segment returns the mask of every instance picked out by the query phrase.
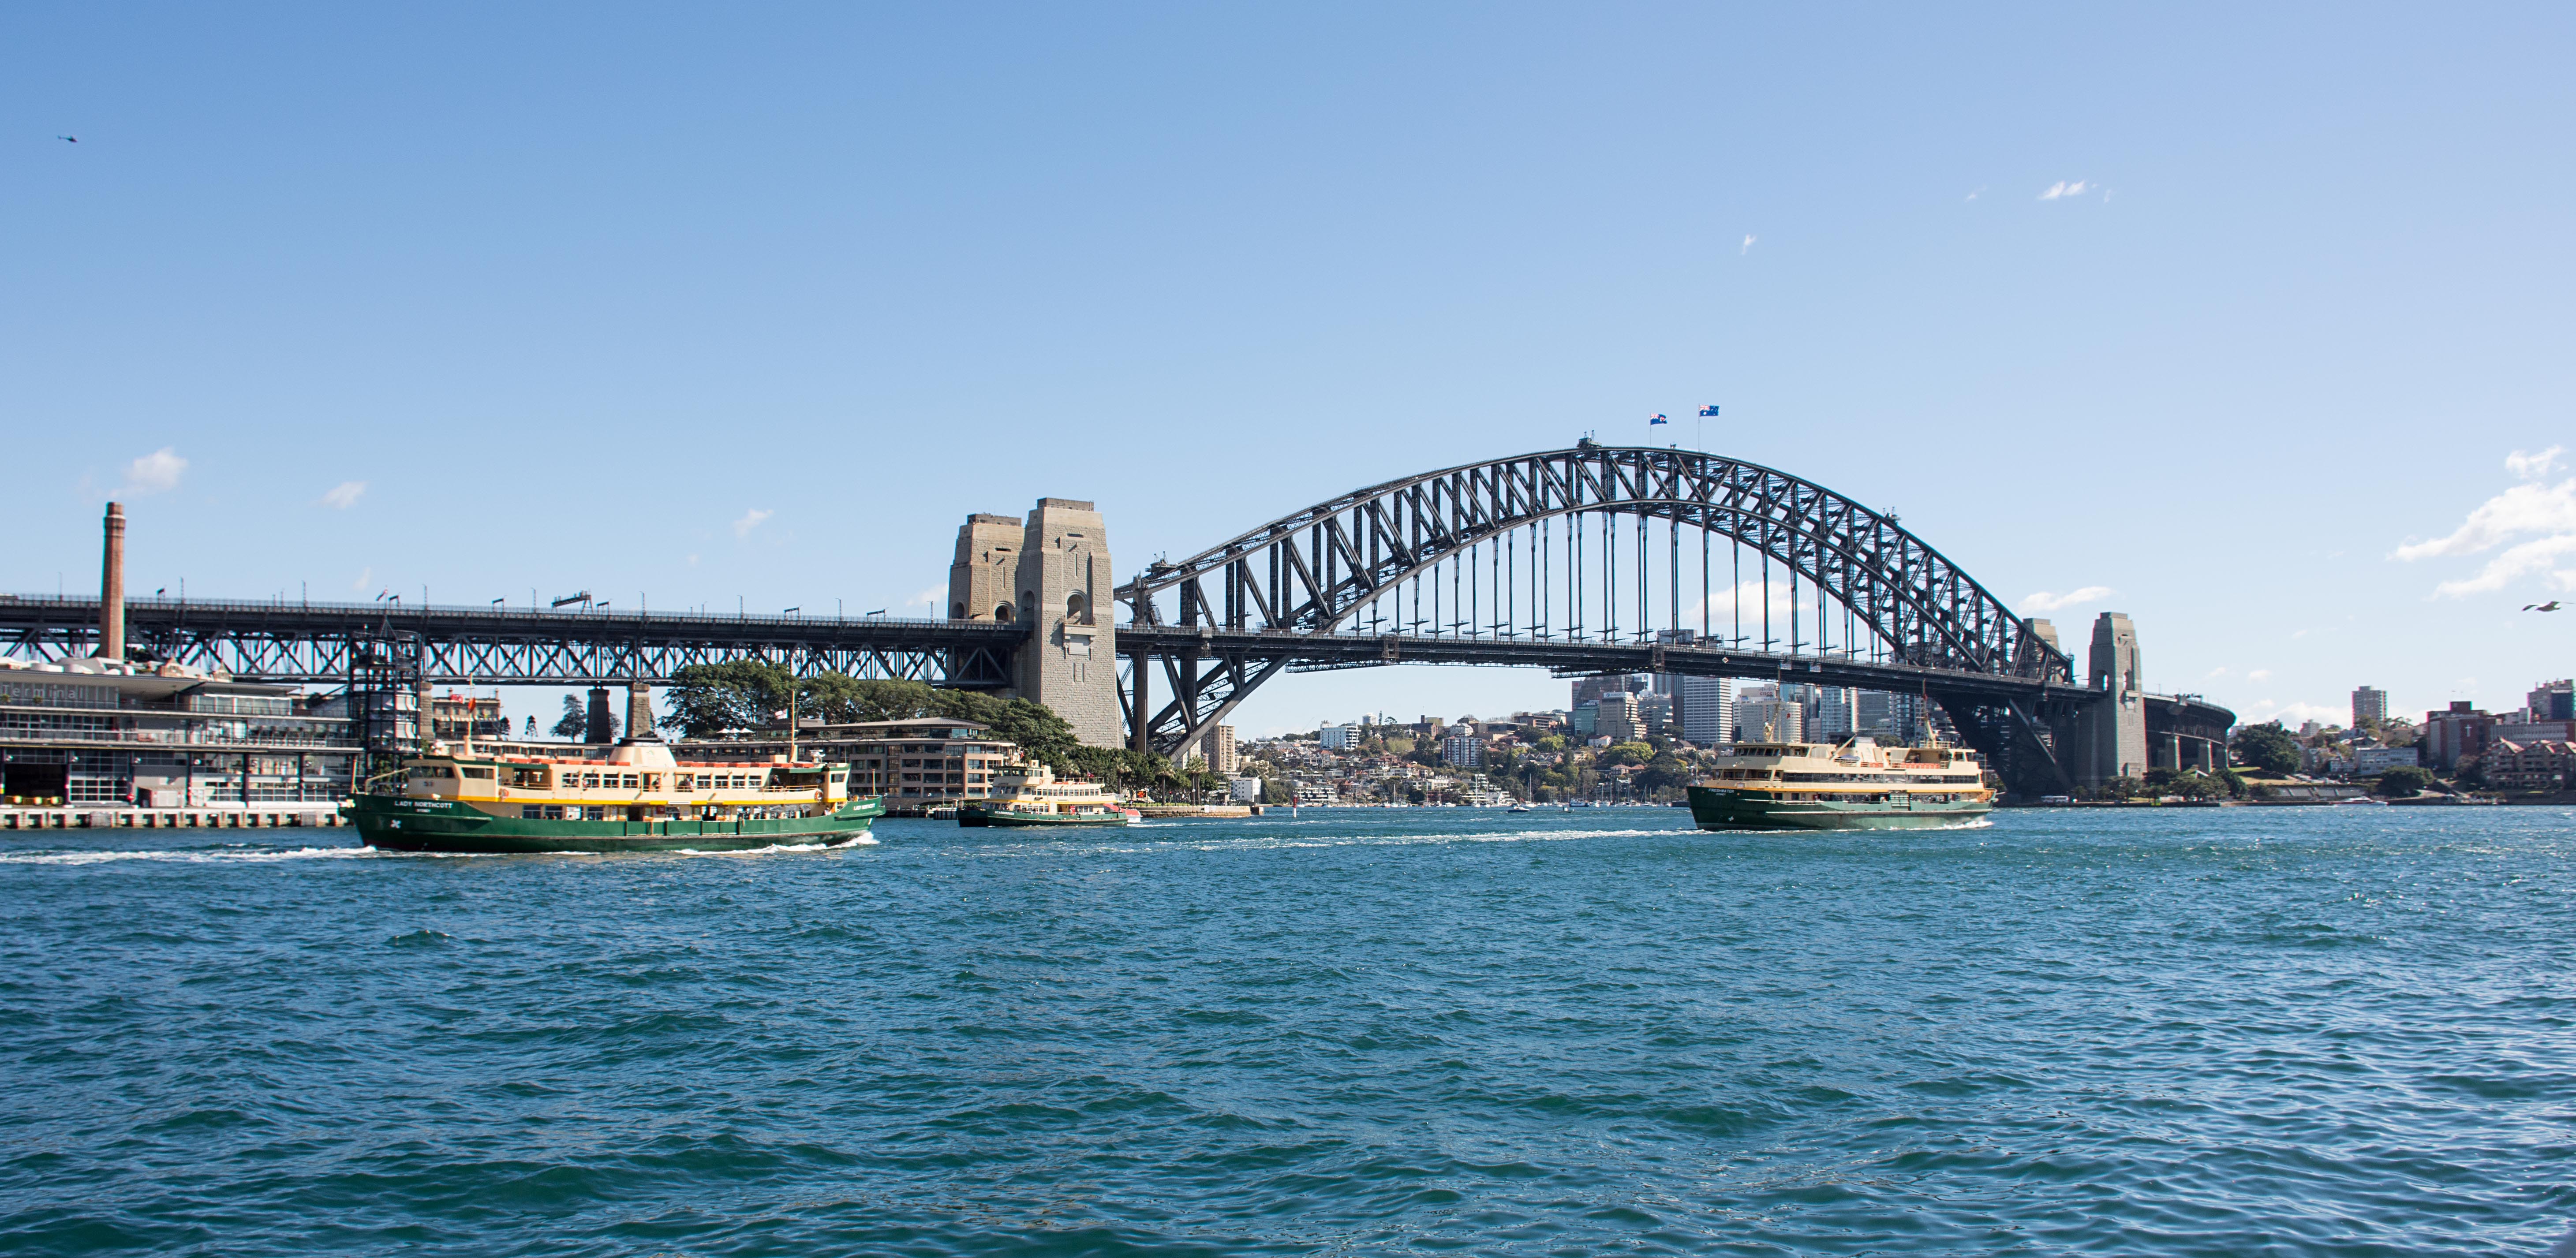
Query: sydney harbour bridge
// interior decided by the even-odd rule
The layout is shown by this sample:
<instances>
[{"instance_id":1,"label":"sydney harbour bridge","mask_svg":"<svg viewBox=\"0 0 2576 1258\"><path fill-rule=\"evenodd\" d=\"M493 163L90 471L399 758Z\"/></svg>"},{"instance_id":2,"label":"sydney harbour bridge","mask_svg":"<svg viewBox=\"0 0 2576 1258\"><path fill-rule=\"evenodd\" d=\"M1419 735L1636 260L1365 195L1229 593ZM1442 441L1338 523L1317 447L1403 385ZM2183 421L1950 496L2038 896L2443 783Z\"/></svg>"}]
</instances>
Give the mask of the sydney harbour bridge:
<instances>
[{"instance_id":1,"label":"sydney harbour bridge","mask_svg":"<svg viewBox=\"0 0 2576 1258\"><path fill-rule=\"evenodd\" d=\"M2022 617L1898 520L1804 478L1718 455L1670 448L1601 446L1578 446L1442 469L1345 493L1111 584L1101 520L1088 503L1046 498L1027 522L977 514L961 532L948 619L575 610L147 598L125 600L129 654L293 684L589 684L669 681L684 666L752 657L798 668L1021 693L1059 707L1089 739L1169 754L1194 745L1256 689L1281 673L1411 664L1519 665L1571 675L1648 672L1846 686L1916 695L1937 704L2015 793L2050 794L2148 768L2218 764L2233 714L2190 696L2147 695L2138 687L2134 636L2109 641L2105 617L2083 678L2047 623ZM98 599L0 597L0 654L58 660L97 649Z\"/></svg>"}]
</instances>

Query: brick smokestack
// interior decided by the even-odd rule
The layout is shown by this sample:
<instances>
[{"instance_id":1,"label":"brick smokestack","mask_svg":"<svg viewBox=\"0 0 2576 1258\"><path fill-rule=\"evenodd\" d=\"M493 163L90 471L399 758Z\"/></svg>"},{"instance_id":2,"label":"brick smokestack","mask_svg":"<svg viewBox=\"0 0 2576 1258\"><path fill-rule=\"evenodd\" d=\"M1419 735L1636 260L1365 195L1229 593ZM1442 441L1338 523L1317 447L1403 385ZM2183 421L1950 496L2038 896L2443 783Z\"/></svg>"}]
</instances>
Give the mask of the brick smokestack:
<instances>
[{"instance_id":1,"label":"brick smokestack","mask_svg":"<svg viewBox=\"0 0 2576 1258\"><path fill-rule=\"evenodd\" d=\"M105 660L122 661L125 657L124 549L126 522L121 503L110 502L106 505L104 521L104 544L100 612L100 643L97 655Z\"/></svg>"}]
</instances>

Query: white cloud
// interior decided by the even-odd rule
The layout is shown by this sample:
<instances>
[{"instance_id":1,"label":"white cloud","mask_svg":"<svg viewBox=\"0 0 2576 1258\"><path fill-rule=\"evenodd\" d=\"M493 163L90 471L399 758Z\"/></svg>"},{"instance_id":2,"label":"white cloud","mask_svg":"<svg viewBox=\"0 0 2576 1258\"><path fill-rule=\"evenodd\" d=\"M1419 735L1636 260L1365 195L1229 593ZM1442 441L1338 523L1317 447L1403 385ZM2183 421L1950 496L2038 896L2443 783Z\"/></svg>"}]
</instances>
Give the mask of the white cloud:
<instances>
[{"instance_id":1,"label":"white cloud","mask_svg":"<svg viewBox=\"0 0 2576 1258\"><path fill-rule=\"evenodd\" d=\"M2576 477L2548 485L2537 479L2559 468L2563 447L2554 446L2534 454L2516 450L2505 459L2507 470L2522 480L2473 509L2458 529L2443 537L2400 545L2389 557L2402 561L2476 554L2525 537L2488 561L2476 575L2440 582L2435 589L2436 598L2497 591L2522 578L2545 572L2554 586L2576 590L2576 565L2560 566L2561 556L2576 555Z\"/></svg>"},{"instance_id":2,"label":"white cloud","mask_svg":"<svg viewBox=\"0 0 2576 1258\"><path fill-rule=\"evenodd\" d=\"M2259 681L2269 680L2272 675L2271 670L2253 670L2247 674L2250 680Z\"/></svg>"},{"instance_id":3,"label":"white cloud","mask_svg":"<svg viewBox=\"0 0 2576 1258\"><path fill-rule=\"evenodd\" d=\"M2084 195L2088 185L2087 181L2058 181L2040 194L2037 198L2044 201Z\"/></svg>"},{"instance_id":4,"label":"white cloud","mask_svg":"<svg viewBox=\"0 0 2576 1258\"><path fill-rule=\"evenodd\" d=\"M365 567L353 583L351 589L362 592L371 583L372 567Z\"/></svg>"},{"instance_id":5,"label":"white cloud","mask_svg":"<svg viewBox=\"0 0 2576 1258\"><path fill-rule=\"evenodd\" d=\"M2229 671L2225 666L2212 669L2205 677L2213 679L2227 674Z\"/></svg>"},{"instance_id":6,"label":"white cloud","mask_svg":"<svg viewBox=\"0 0 2576 1258\"><path fill-rule=\"evenodd\" d=\"M1757 237L1748 233L1743 238L1739 256L1749 254L1749 250L1752 244L1756 242Z\"/></svg>"},{"instance_id":7,"label":"white cloud","mask_svg":"<svg viewBox=\"0 0 2576 1258\"><path fill-rule=\"evenodd\" d=\"M1972 202L1978 199L1987 188L1981 185L1979 188L1969 193L1963 200Z\"/></svg>"},{"instance_id":8,"label":"white cloud","mask_svg":"<svg viewBox=\"0 0 2576 1258\"><path fill-rule=\"evenodd\" d=\"M2560 465L2560 457L2564 452L2564 446L2554 445L2535 454L2517 450L2509 454L2505 461L2506 469L2518 479L2531 480L2544 476Z\"/></svg>"},{"instance_id":9,"label":"white cloud","mask_svg":"<svg viewBox=\"0 0 2576 1258\"><path fill-rule=\"evenodd\" d=\"M2349 719L2349 707L2301 702L2281 703L2267 699L2243 706L2238 713L2241 724L2258 724L2277 720L2294 729L2303 721L2314 720L2322 724L2339 726Z\"/></svg>"},{"instance_id":10,"label":"white cloud","mask_svg":"<svg viewBox=\"0 0 2576 1258\"><path fill-rule=\"evenodd\" d=\"M2086 586L2061 595L2044 592L2036 592L2025 597L2023 604L2027 612L2054 612L2101 600L2117 593L2112 588L2101 586Z\"/></svg>"},{"instance_id":11,"label":"white cloud","mask_svg":"<svg viewBox=\"0 0 2576 1258\"><path fill-rule=\"evenodd\" d=\"M121 493L136 496L168 491L177 487L188 464L186 459L176 454L174 447L164 447L129 463Z\"/></svg>"},{"instance_id":12,"label":"white cloud","mask_svg":"<svg viewBox=\"0 0 2576 1258\"><path fill-rule=\"evenodd\" d=\"M745 538L764 521L774 515L774 510L748 509L744 515L733 522L731 528L738 539Z\"/></svg>"},{"instance_id":13,"label":"white cloud","mask_svg":"<svg viewBox=\"0 0 2576 1258\"><path fill-rule=\"evenodd\" d=\"M321 502L325 505L344 510L353 507L369 486L366 481L346 481L335 487L322 496Z\"/></svg>"}]
</instances>

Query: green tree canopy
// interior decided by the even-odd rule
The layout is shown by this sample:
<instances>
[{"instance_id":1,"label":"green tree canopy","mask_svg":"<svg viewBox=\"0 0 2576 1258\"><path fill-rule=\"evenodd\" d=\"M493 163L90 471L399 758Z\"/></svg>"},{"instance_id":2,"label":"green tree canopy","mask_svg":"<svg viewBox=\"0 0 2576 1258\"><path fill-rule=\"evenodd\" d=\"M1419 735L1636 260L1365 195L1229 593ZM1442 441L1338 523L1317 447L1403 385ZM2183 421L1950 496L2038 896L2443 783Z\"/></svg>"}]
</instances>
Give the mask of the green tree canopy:
<instances>
[{"instance_id":1,"label":"green tree canopy","mask_svg":"<svg viewBox=\"0 0 2576 1258\"><path fill-rule=\"evenodd\" d=\"M2294 773L2301 765L2298 744L2277 721L2265 724L2241 727L2230 740L2229 755L2238 763L2274 774Z\"/></svg>"},{"instance_id":2,"label":"green tree canopy","mask_svg":"<svg viewBox=\"0 0 2576 1258\"><path fill-rule=\"evenodd\" d=\"M696 738L714 737L729 731L763 729L787 708L792 686L797 714L835 724L934 717L975 722L990 727L995 735L1019 745L1027 755L1061 772L1070 770L1079 742L1066 721L1041 704L969 691L937 689L915 681L855 678L833 671L796 680L785 666L760 660L683 667L666 694L662 726L680 735Z\"/></svg>"},{"instance_id":3,"label":"green tree canopy","mask_svg":"<svg viewBox=\"0 0 2576 1258\"><path fill-rule=\"evenodd\" d=\"M1598 763L1605 768L1623 764L1642 765L1649 763L1656 755L1655 749L1647 743L1633 741L1617 743L1603 750L1598 758Z\"/></svg>"},{"instance_id":4,"label":"green tree canopy","mask_svg":"<svg viewBox=\"0 0 2576 1258\"><path fill-rule=\"evenodd\" d=\"M2433 773L2423 768L2414 766L2398 766L2381 773L2374 783L2374 793L2391 798L2411 798L2421 795L2426 788L2435 785L2437 779Z\"/></svg>"}]
</instances>

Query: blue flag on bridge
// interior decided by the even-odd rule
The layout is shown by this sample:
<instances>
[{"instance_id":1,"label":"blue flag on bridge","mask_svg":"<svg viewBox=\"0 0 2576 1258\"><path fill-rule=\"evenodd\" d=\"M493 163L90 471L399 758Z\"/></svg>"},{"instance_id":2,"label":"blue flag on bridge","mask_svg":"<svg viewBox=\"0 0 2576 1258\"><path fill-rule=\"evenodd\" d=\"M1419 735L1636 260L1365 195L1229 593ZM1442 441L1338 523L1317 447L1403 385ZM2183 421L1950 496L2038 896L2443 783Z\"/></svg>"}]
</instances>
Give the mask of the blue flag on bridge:
<instances>
[{"instance_id":1,"label":"blue flag on bridge","mask_svg":"<svg viewBox=\"0 0 2576 1258\"><path fill-rule=\"evenodd\" d=\"M1650 417L1649 422L1650 426L1667 424L1669 421L1665 415L1659 413Z\"/></svg>"},{"instance_id":2,"label":"blue flag on bridge","mask_svg":"<svg viewBox=\"0 0 2576 1258\"><path fill-rule=\"evenodd\" d=\"M1714 417L1719 415L1719 405L1711 404L1700 409L1698 413L1699 417Z\"/></svg>"}]
</instances>

